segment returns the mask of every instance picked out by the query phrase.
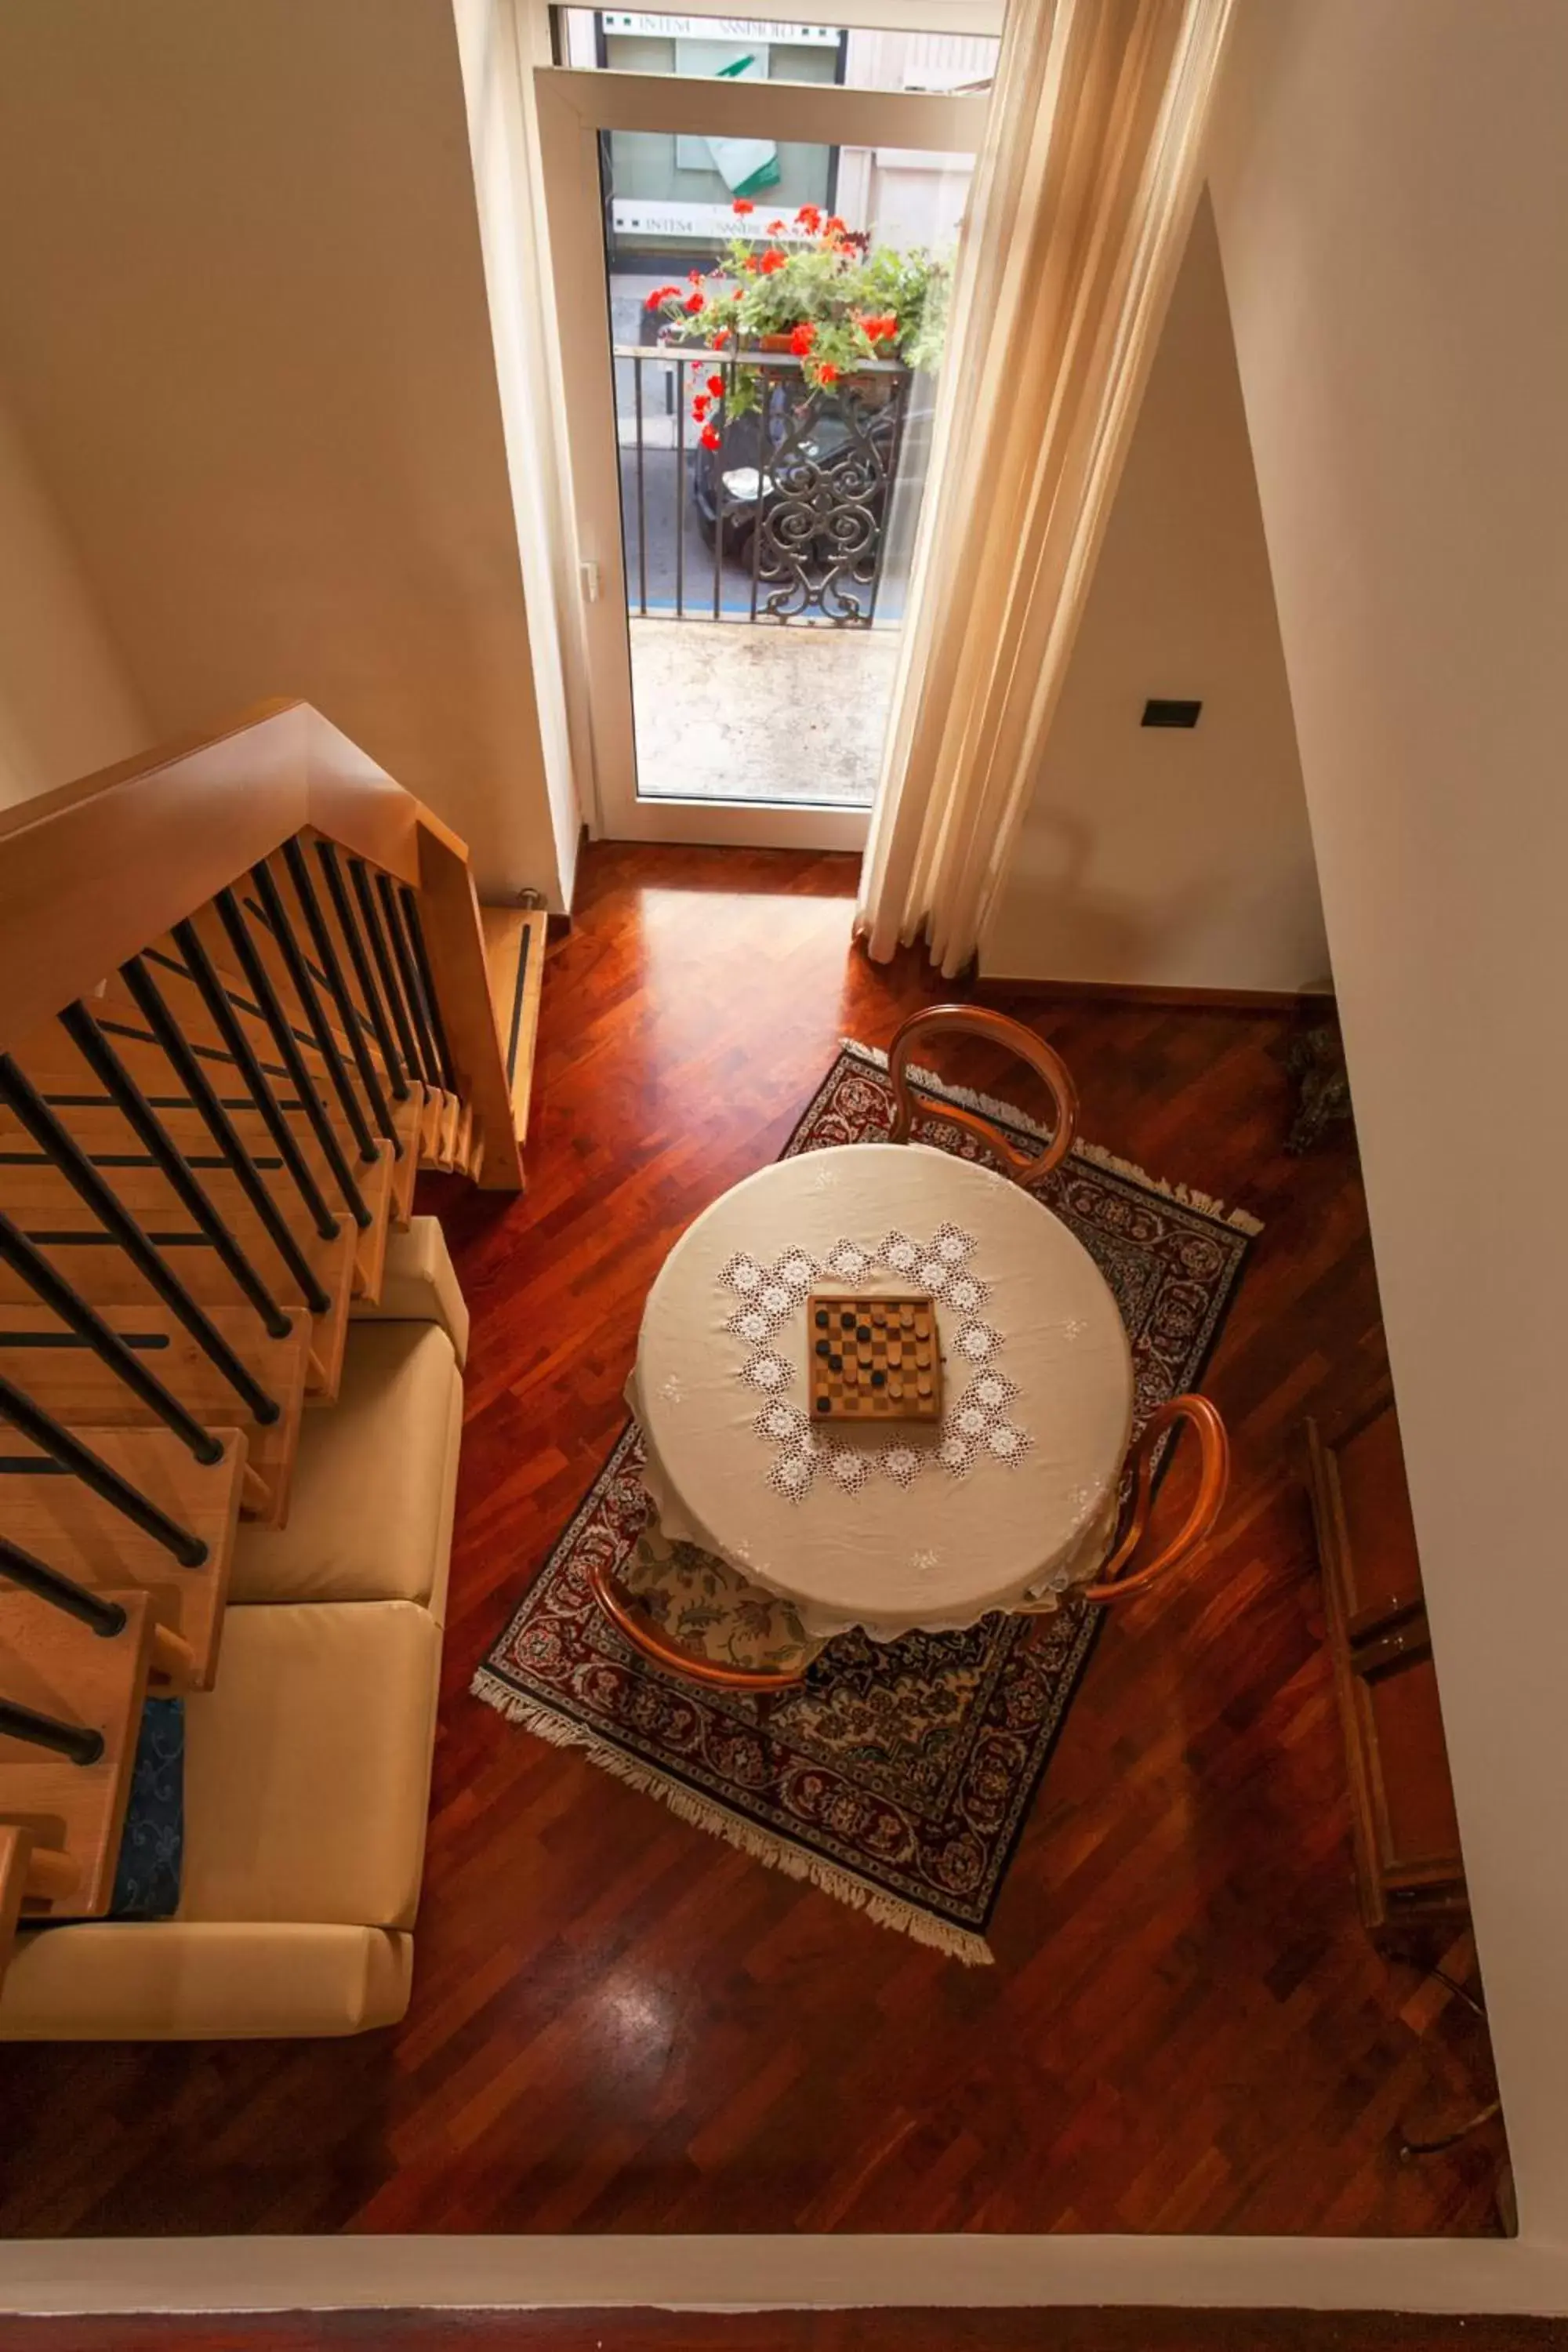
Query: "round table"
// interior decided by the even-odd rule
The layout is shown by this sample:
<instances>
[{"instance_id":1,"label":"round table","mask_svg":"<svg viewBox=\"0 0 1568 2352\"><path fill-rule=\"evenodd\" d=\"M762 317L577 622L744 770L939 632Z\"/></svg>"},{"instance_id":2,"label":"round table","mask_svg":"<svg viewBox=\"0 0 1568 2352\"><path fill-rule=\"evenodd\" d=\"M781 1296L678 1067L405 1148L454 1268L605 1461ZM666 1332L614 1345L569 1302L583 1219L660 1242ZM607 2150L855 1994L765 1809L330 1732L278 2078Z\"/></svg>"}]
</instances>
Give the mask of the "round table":
<instances>
[{"instance_id":1,"label":"round table","mask_svg":"<svg viewBox=\"0 0 1568 2352\"><path fill-rule=\"evenodd\" d=\"M984 1613L1090 1581L1109 1549L1131 1423L1134 1382L1126 1330L1110 1289L1081 1243L1035 1196L985 1167L921 1145L858 1144L813 1151L773 1164L732 1188L700 1217L670 1253L647 1298L628 1397L645 1438L647 1486L663 1534L717 1553L742 1576L795 1603L806 1632L821 1638L858 1626L876 1640L970 1624ZM807 1294L815 1287L932 1293L943 1363L943 1417L936 1428L812 1423L807 1416Z\"/></svg>"}]
</instances>

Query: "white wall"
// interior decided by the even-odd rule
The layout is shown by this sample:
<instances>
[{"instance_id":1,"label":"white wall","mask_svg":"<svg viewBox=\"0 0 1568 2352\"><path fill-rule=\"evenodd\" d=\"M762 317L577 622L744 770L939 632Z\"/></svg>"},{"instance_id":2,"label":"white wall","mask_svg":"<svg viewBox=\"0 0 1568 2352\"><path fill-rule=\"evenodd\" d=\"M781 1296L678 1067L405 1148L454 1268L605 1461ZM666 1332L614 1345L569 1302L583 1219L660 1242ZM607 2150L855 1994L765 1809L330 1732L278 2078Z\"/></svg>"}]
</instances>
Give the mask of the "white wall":
<instances>
[{"instance_id":1,"label":"white wall","mask_svg":"<svg viewBox=\"0 0 1568 2352\"><path fill-rule=\"evenodd\" d=\"M1562 1201L1568 1150L1563 1026L1568 1000L1568 814L1561 696L1568 636L1568 7L1551 0L1252 0L1215 167L1216 210L1360 1129L1371 1214L1470 1883L1526 2237L1568 2239L1568 1592L1563 1481L1568 1276Z\"/></svg>"},{"instance_id":2,"label":"white wall","mask_svg":"<svg viewBox=\"0 0 1568 2352\"><path fill-rule=\"evenodd\" d=\"M985 976L1246 991L1291 991L1324 982L1328 960L1289 700L1211 205L1205 197L1195 215L1037 782L1004 892L981 948ZM1201 698L1203 715L1193 731L1142 730L1140 718L1148 696Z\"/></svg>"},{"instance_id":3,"label":"white wall","mask_svg":"<svg viewBox=\"0 0 1568 2352\"><path fill-rule=\"evenodd\" d=\"M527 600L531 665L544 774L563 899L570 903L584 818L574 780L591 770L591 721L581 696L582 654L572 634L578 615L574 536L564 469L563 436L553 410L558 363L553 303L548 297L548 264L531 85L532 65L551 62L545 10L524 0L453 0L515 530Z\"/></svg>"},{"instance_id":4,"label":"white wall","mask_svg":"<svg viewBox=\"0 0 1568 2352\"><path fill-rule=\"evenodd\" d=\"M9 0L0 14L0 375L156 732L196 728L270 693L305 696L469 839L485 887L560 886L556 835L547 793L451 9L432 0Z\"/></svg>"},{"instance_id":5,"label":"white wall","mask_svg":"<svg viewBox=\"0 0 1568 2352\"><path fill-rule=\"evenodd\" d=\"M12 417L0 406L0 806L5 806L130 756L151 740L151 729L87 591L79 565Z\"/></svg>"}]
</instances>

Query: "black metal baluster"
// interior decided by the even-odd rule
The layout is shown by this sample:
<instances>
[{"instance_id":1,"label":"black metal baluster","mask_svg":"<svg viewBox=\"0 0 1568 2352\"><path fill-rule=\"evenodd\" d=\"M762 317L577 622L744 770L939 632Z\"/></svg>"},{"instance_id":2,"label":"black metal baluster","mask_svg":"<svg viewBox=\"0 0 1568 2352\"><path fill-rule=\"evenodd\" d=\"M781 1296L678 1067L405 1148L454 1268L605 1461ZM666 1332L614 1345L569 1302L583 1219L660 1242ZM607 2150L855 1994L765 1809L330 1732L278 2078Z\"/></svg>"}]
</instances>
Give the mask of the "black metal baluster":
<instances>
[{"instance_id":1,"label":"black metal baluster","mask_svg":"<svg viewBox=\"0 0 1568 2352\"><path fill-rule=\"evenodd\" d=\"M443 1084L438 1059L421 1003L411 955L392 883L385 874L378 872L375 877L376 887L403 992L418 1041L419 1066L426 1084L438 1088Z\"/></svg>"},{"instance_id":2,"label":"black metal baluster","mask_svg":"<svg viewBox=\"0 0 1568 2352\"><path fill-rule=\"evenodd\" d=\"M893 422L884 482L881 517L878 524L872 572L865 624L869 628L874 619L887 548L888 530L900 468L907 415L909 372L900 371L893 382Z\"/></svg>"},{"instance_id":3,"label":"black metal baluster","mask_svg":"<svg viewBox=\"0 0 1568 2352\"><path fill-rule=\"evenodd\" d=\"M312 883L305 858L297 838L285 843L282 853L330 989L350 1043L359 1076L379 1132L392 1143L395 1156L401 1156L401 1147L365 1036L362 1019L350 993L344 973Z\"/></svg>"},{"instance_id":4,"label":"black metal baluster","mask_svg":"<svg viewBox=\"0 0 1568 2352\"><path fill-rule=\"evenodd\" d=\"M726 396L717 425L720 439L713 471L715 516L712 620L717 623L721 618L721 586L723 551L725 440L729 412L728 399ZM721 372L728 365L727 393L732 390L735 380L733 361L721 362Z\"/></svg>"},{"instance_id":5,"label":"black metal baluster","mask_svg":"<svg viewBox=\"0 0 1568 2352\"><path fill-rule=\"evenodd\" d=\"M674 368L675 409L678 464L676 473L675 559L676 566L676 618L684 618L684 538L687 500L685 425L686 415L680 363L676 362Z\"/></svg>"},{"instance_id":6,"label":"black metal baluster","mask_svg":"<svg viewBox=\"0 0 1568 2352\"><path fill-rule=\"evenodd\" d=\"M367 869L362 859L353 858L350 862L351 876L383 986L385 1003L391 1006L405 1068L410 1077L423 1080L423 1070L395 963L384 932Z\"/></svg>"},{"instance_id":7,"label":"black metal baluster","mask_svg":"<svg viewBox=\"0 0 1568 2352\"><path fill-rule=\"evenodd\" d=\"M374 1220L345 1160L333 1125L314 1087L268 973L252 939L243 913L231 890L226 887L215 895L214 904L241 966L242 974L261 1009L294 1091L298 1096L351 1216L362 1230L369 1227Z\"/></svg>"},{"instance_id":8,"label":"black metal baluster","mask_svg":"<svg viewBox=\"0 0 1568 2352\"><path fill-rule=\"evenodd\" d=\"M409 885L402 885L400 894L405 924L413 952L416 981L421 993L426 1022L432 1035L443 1083L454 1095L458 1091L455 1069L446 1036L437 993L425 940L417 895Z\"/></svg>"},{"instance_id":9,"label":"black metal baluster","mask_svg":"<svg viewBox=\"0 0 1568 2352\"><path fill-rule=\"evenodd\" d=\"M100 1638L110 1638L124 1631L128 1614L120 1603L108 1600L32 1556L4 1535L0 1535L0 1577L89 1626Z\"/></svg>"},{"instance_id":10,"label":"black metal baluster","mask_svg":"<svg viewBox=\"0 0 1568 2352\"><path fill-rule=\"evenodd\" d=\"M155 984L137 958L121 966L121 975L152 1031L204 1120L313 1315L329 1314L332 1299L317 1277L222 1103ZM329 1220L331 1235L339 1230L335 1222Z\"/></svg>"},{"instance_id":11,"label":"black metal baluster","mask_svg":"<svg viewBox=\"0 0 1568 2352\"><path fill-rule=\"evenodd\" d=\"M249 1040L228 999L227 992L192 921L186 920L175 925L174 935L189 967L208 1012L289 1173L321 1238L333 1240L341 1229L324 1199Z\"/></svg>"},{"instance_id":12,"label":"black metal baluster","mask_svg":"<svg viewBox=\"0 0 1568 2352\"><path fill-rule=\"evenodd\" d=\"M222 1445L140 1361L124 1341L36 1249L4 1213L0 1212L0 1257L24 1277L43 1306L67 1324L158 1419L174 1432L197 1461L209 1465L222 1458ZM273 1405L268 1417L276 1420L278 1409Z\"/></svg>"},{"instance_id":13,"label":"black metal baluster","mask_svg":"<svg viewBox=\"0 0 1568 2352\"><path fill-rule=\"evenodd\" d=\"M761 394L758 419L757 471L752 551L752 574L749 619L753 625L756 621L764 508L764 468L769 447L772 390L766 368L760 370Z\"/></svg>"},{"instance_id":14,"label":"black metal baluster","mask_svg":"<svg viewBox=\"0 0 1568 2352\"><path fill-rule=\"evenodd\" d=\"M58 1753L74 1764L85 1767L100 1761L106 1744L100 1731L68 1724L0 1697L0 1733Z\"/></svg>"},{"instance_id":15,"label":"black metal baluster","mask_svg":"<svg viewBox=\"0 0 1568 2352\"><path fill-rule=\"evenodd\" d=\"M509 1089L514 1080L532 934L531 927L525 924L521 932L506 1053L506 1072Z\"/></svg>"},{"instance_id":16,"label":"black metal baluster","mask_svg":"<svg viewBox=\"0 0 1568 2352\"><path fill-rule=\"evenodd\" d=\"M0 1374L0 1414L42 1451L58 1470L77 1478L187 1568L197 1569L205 1563L210 1554L205 1542L178 1524L22 1391Z\"/></svg>"},{"instance_id":17,"label":"black metal baluster","mask_svg":"<svg viewBox=\"0 0 1568 2352\"><path fill-rule=\"evenodd\" d=\"M280 1419L280 1409L184 1287L68 1130L61 1124L9 1055L0 1055L0 1094L61 1176L67 1181L190 1335L258 1423L266 1426ZM90 1315L92 1311L14 1226L10 1234Z\"/></svg>"},{"instance_id":18,"label":"black metal baluster","mask_svg":"<svg viewBox=\"0 0 1568 2352\"><path fill-rule=\"evenodd\" d=\"M334 908L367 1007L392 1092L398 1101L408 1100L409 1091L399 1054L392 1035L386 1006L371 963L338 859L336 844L318 839L316 846Z\"/></svg>"},{"instance_id":19,"label":"black metal baluster","mask_svg":"<svg viewBox=\"0 0 1568 2352\"><path fill-rule=\"evenodd\" d=\"M647 614L647 519L645 482L644 439L643 361L639 352L633 358L634 382L636 471L640 613L645 618Z\"/></svg>"},{"instance_id":20,"label":"black metal baluster","mask_svg":"<svg viewBox=\"0 0 1568 2352\"><path fill-rule=\"evenodd\" d=\"M358 1098L354 1091L309 969L272 875L264 861L251 867L265 919L272 932L306 1019L307 1027L326 1065L328 1074L362 1161L374 1165L379 1155Z\"/></svg>"},{"instance_id":21,"label":"black metal baluster","mask_svg":"<svg viewBox=\"0 0 1568 2352\"><path fill-rule=\"evenodd\" d=\"M280 1339L289 1335L289 1318L268 1291L156 1114L84 1004L78 1003L58 1015L63 1027L141 1140L237 1284L260 1317L270 1336Z\"/></svg>"}]
</instances>

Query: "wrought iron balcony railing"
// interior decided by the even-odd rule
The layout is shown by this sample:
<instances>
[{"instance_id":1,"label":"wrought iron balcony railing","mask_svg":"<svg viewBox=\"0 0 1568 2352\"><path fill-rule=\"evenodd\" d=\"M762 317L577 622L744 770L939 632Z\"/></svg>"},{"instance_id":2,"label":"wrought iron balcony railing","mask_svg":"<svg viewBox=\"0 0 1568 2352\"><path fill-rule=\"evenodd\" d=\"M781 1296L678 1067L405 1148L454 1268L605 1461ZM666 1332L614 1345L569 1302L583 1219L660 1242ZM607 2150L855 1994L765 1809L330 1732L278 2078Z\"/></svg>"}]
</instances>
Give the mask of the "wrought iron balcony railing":
<instances>
[{"instance_id":1,"label":"wrought iron balcony railing","mask_svg":"<svg viewBox=\"0 0 1568 2352\"><path fill-rule=\"evenodd\" d=\"M831 387L807 384L803 360L791 354L617 344L616 359L624 544L629 612L685 619L871 626L884 583L890 513L911 419L911 373L897 362L869 362ZM709 404L702 425L691 418L691 396L707 393ZM754 399L738 414L737 376L754 388Z\"/></svg>"}]
</instances>

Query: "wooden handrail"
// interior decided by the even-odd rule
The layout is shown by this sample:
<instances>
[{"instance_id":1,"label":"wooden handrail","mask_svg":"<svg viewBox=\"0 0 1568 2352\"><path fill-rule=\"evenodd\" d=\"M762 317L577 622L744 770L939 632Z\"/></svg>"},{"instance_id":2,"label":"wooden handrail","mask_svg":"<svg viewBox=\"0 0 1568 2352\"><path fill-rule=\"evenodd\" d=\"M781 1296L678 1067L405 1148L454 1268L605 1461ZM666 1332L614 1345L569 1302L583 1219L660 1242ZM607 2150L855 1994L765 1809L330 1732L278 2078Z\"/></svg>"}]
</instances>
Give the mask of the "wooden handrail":
<instances>
[{"instance_id":1,"label":"wooden handrail","mask_svg":"<svg viewBox=\"0 0 1568 2352\"><path fill-rule=\"evenodd\" d=\"M521 1183L502 1047L491 1003L478 906L465 843L308 703L280 700L258 706L219 732L167 744L0 813L0 1050L8 1049L95 987L108 974L307 828L419 891L423 923L459 1083L485 1137L481 1186L515 1191Z\"/></svg>"}]
</instances>

